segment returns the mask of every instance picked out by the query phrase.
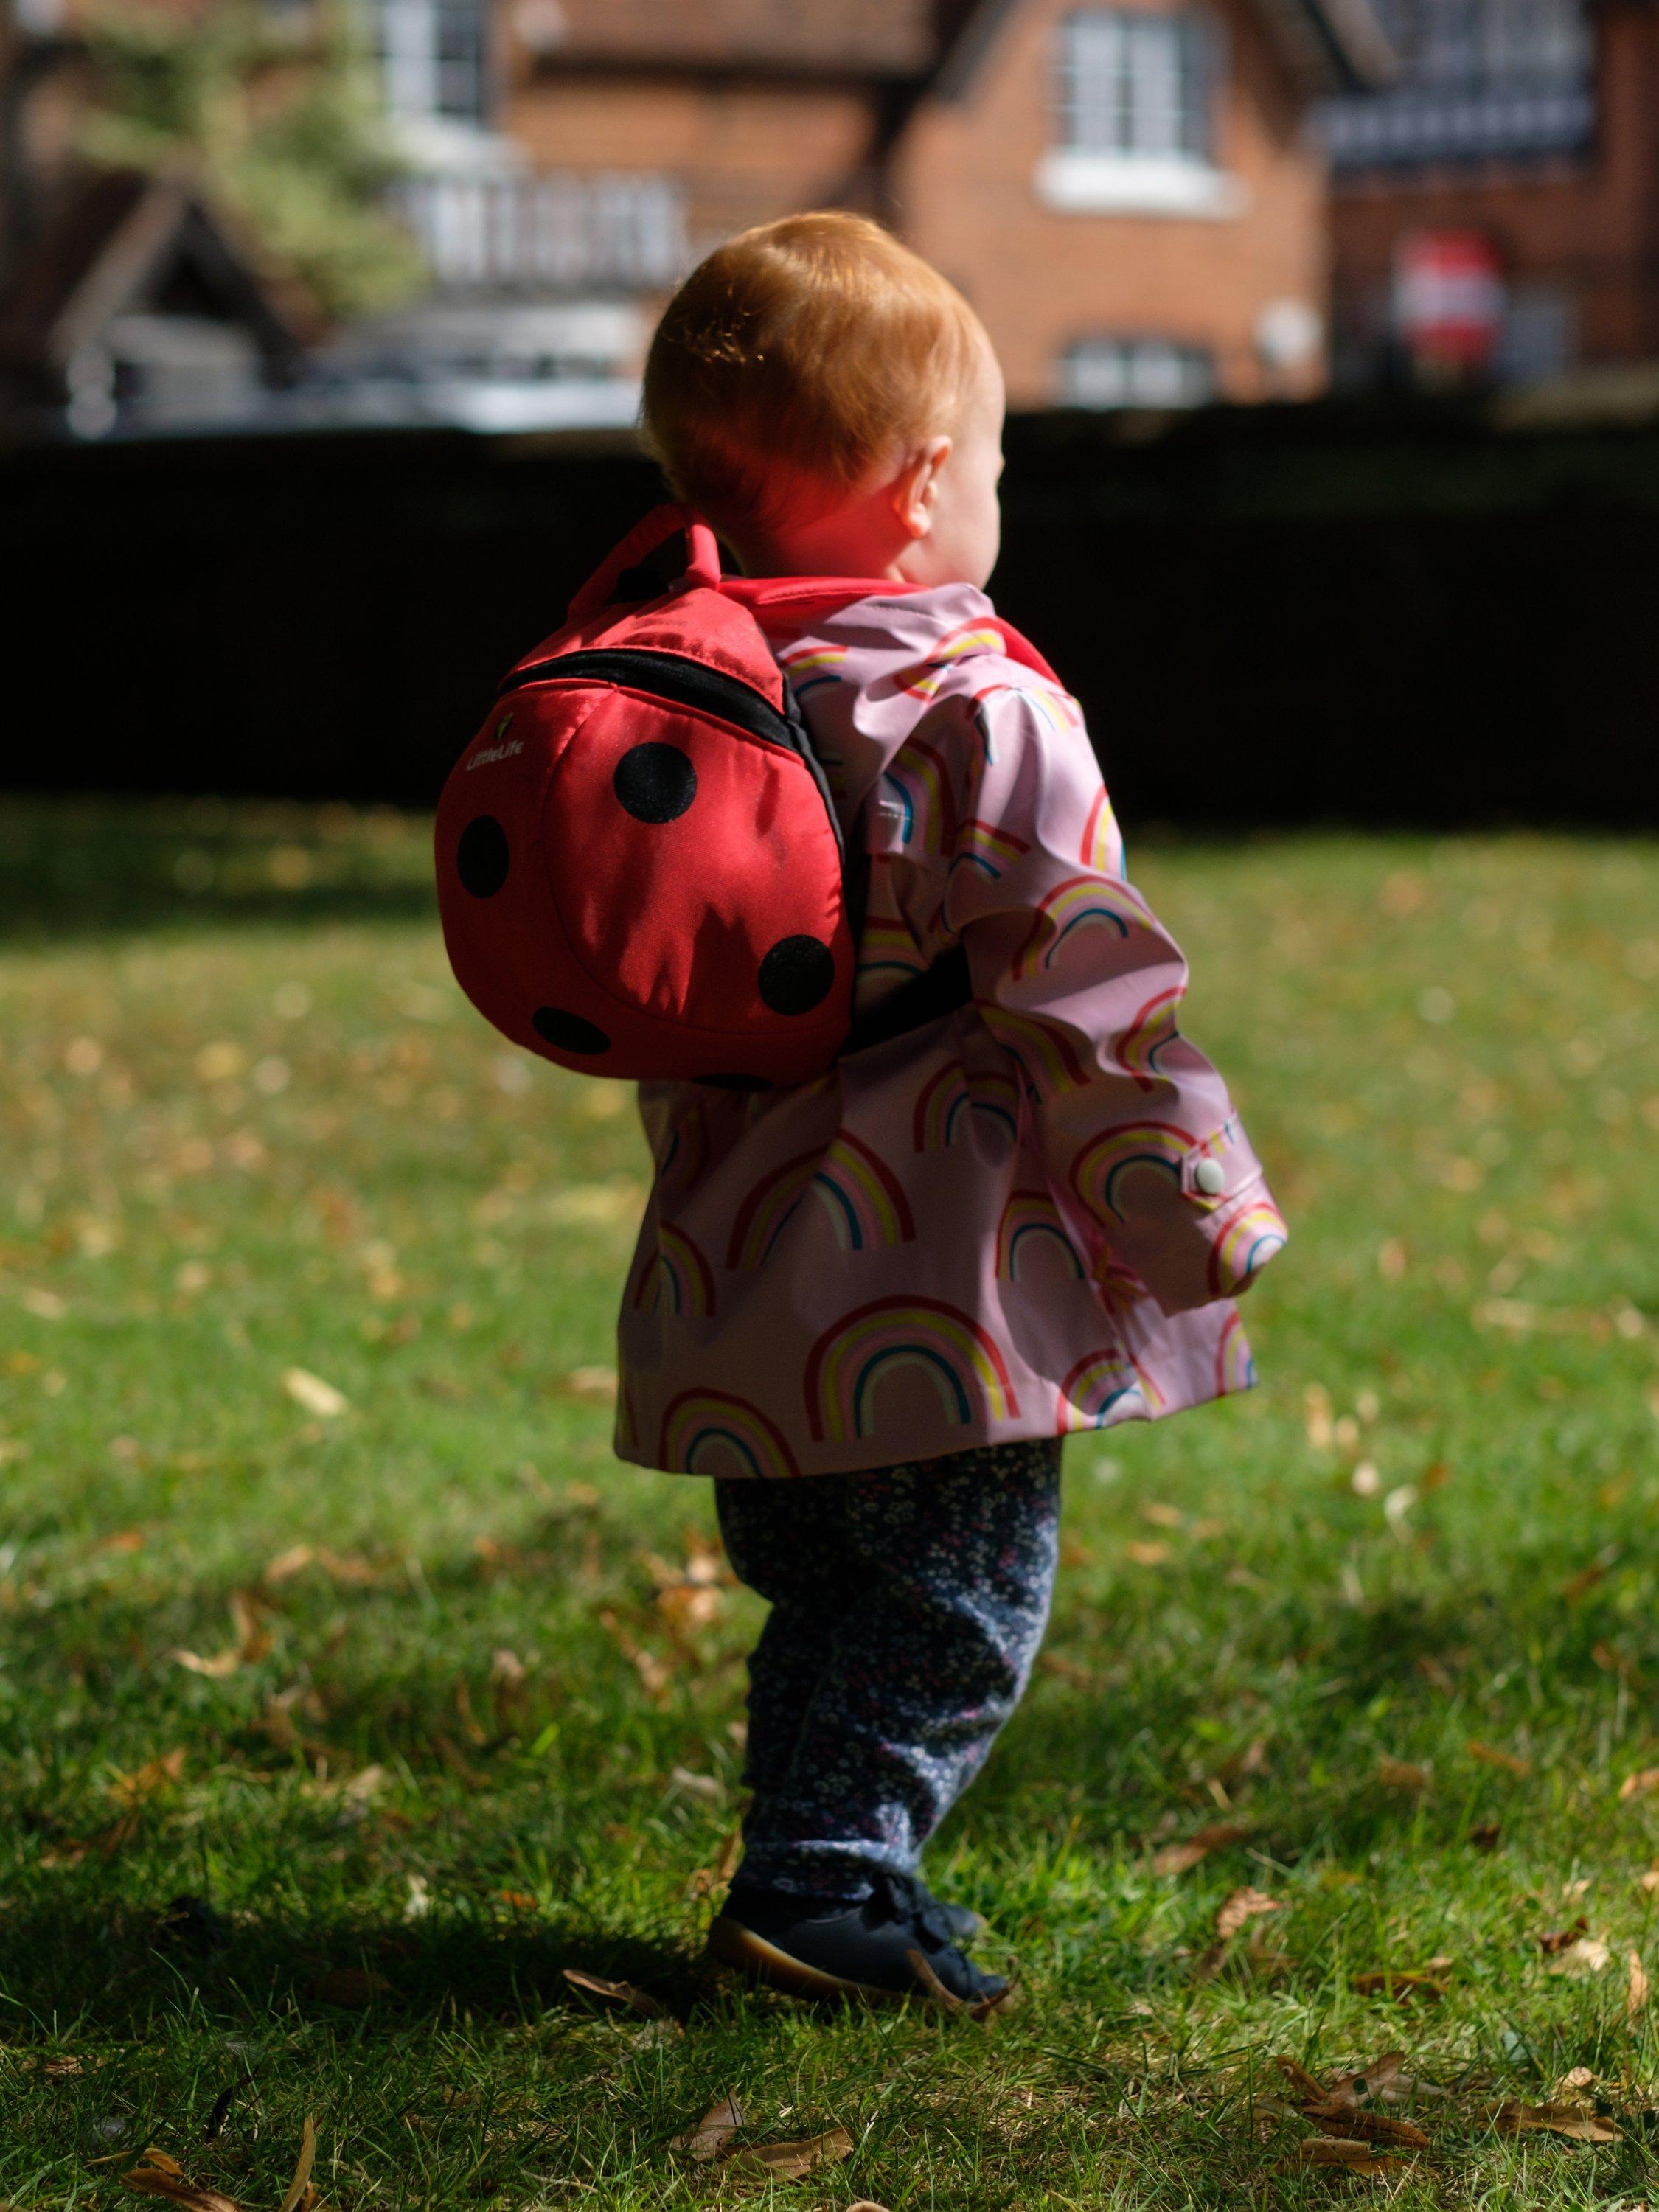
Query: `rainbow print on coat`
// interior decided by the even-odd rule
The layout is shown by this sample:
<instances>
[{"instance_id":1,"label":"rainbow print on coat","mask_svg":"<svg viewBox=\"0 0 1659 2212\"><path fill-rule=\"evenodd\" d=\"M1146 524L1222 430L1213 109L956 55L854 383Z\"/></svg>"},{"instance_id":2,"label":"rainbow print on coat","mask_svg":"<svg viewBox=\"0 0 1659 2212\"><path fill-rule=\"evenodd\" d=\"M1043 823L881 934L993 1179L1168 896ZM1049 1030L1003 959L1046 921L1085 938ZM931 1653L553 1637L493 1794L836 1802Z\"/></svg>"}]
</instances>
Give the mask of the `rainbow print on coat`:
<instances>
[{"instance_id":1,"label":"rainbow print on coat","mask_svg":"<svg viewBox=\"0 0 1659 2212\"><path fill-rule=\"evenodd\" d=\"M1018 1089L1012 1078L995 1072L975 1075L971 1084L960 1063L952 1060L928 1078L917 1094L912 1116L913 1149L919 1153L943 1151L953 1144L964 1125L963 1117L971 1112L981 1112L1012 1139L1018 1139Z\"/></svg>"},{"instance_id":2,"label":"rainbow print on coat","mask_svg":"<svg viewBox=\"0 0 1659 2212\"><path fill-rule=\"evenodd\" d=\"M1072 1162L1068 1177L1074 1192L1097 1218L1123 1215L1119 1194L1125 1180L1136 1174L1154 1173L1182 1188L1183 1159L1196 1142L1188 1133L1173 1123L1147 1121L1103 1133L1081 1148Z\"/></svg>"},{"instance_id":3,"label":"rainbow print on coat","mask_svg":"<svg viewBox=\"0 0 1659 2212\"><path fill-rule=\"evenodd\" d=\"M914 845L930 858L944 855L954 850L957 830L957 808L948 764L935 746L918 737L902 747L882 776L882 786L896 798L901 809L902 838L907 848Z\"/></svg>"},{"instance_id":4,"label":"rainbow print on coat","mask_svg":"<svg viewBox=\"0 0 1659 2212\"><path fill-rule=\"evenodd\" d=\"M1059 1388L1056 1409L1056 1434L1102 1428L1124 1418L1146 1417L1151 1411L1134 1364L1120 1348L1110 1347L1086 1355L1070 1369Z\"/></svg>"},{"instance_id":5,"label":"rainbow print on coat","mask_svg":"<svg viewBox=\"0 0 1659 2212\"><path fill-rule=\"evenodd\" d=\"M1096 1291L1108 1312L1121 1317L1149 1296L1146 1284L1133 1269L1111 1254L1109 1247L1105 1249L1097 1265L1094 1278Z\"/></svg>"},{"instance_id":6,"label":"rainbow print on coat","mask_svg":"<svg viewBox=\"0 0 1659 2212\"><path fill-rule=\"evenodd\" d=\"M1233 1395L1255 1388L1256 1371L1239 1314L1235 1310L1227 1315L1218 1342L1214 1383L1216 1395Z\"/></svg>"},{"instance_id":7,"label":"rainbow print on coat","mask_svg":"<svg viewBox=\"0 0 1659 2212\"><path fill-rule=\"evenodd\" d=\"M860 982L866 977L883 972L904 977L924 972L929 963L906 922L899 917L867 916L858 940L857 977Z\"/></svg>"},{"instance_id":8,"label":"rainbow print on coat","mask_svg":"<svg viewBox=\"0 0 1659 2212\"><path fill-rule=\"evenodd\" d=\"M896 681L908 695L926 700L933 697L952 665L968 654L988 652L1005 653L1006 643L1000 629L982 625L968 625L947 635L939 641L927 659L909 672L901 672Z\"/></svg>"},{"instance_id":9,"label":"rainbow print on coat","mask_svg":"<svg viewBox=\"0 0 1659 2212\"><path fill-rule=\"evenodd\" d=\"M1118 1041L1116 1055L1120 1064L1143 1089L1154 1089L1156 1077L1162 1073L1158 1065L1159 1056L1180 1039L1175 1015L1184 992L1184 984L1176 984L1158 994L1138 1010Z\"/></svg>"},{"instance_id":10,"label":"rainbow print on coat","mask_svg":"<svg viewBox=\"0 0 1659 2212\"><path fill-rule=\"evenodd\" d=\"M1081 875L1066 878L1045 895L1035 910L1031 930L1012 968L1014 980L1023 980L1041 967L1050 968L1060 947L1077 932L1098 927L1123 939L1133 929L1151 927L1151 918L1141 902L1125 883L1109 883L1095 876Z\"/></svg>"},{"instance_id":11,"label":"rainbow print on coat","mask_svg":"<svg viewBox=\"0 0 1659 2212\"><path fill-rule=\"evenodd\" d=\"M1267 1198L1257 1198L1216 1225L1209 1261L1209 1280L1218 1297L1241 1289L1287 1243L1287 1229L1278 1207Z\"/></svg>"},{"instance_id":12,"label":"rainbow print on coat","mask_svg":"<svg viewBox=\"0 0 1659 2212\"><path fill-rule=\"evenodd\" d=\"M690 1389L675 1397L665 1410L659 1443L659 1463L665 1469L713 1475L744 1474L761 1479L787 1479L799 1474L798 1464L782 1432L768 1416L744 1398L717 1390ZM730 1458L737 1460L736 1467L722 1463Z\"/></svg>"},{"instance_id":13,"label":"rainbow print on coat","mask_svg":"<svg viewBox=\"0 0 1659 2212\"><path fill-rule=\"evenodd\" d=\"M694 1242L672 1224L659 1222L656 1249L636 1283L633 1301L635 1310L669 1311L682 1317L707 1318L716 1310L713 1276L708 1261Z\"/></svg>"},{"instance_id":14,"label":"rainbow print on coat","mask_svg":"<svg viewBox=\"0 0 1659 2212\"><path fill-rule=\"evenodd\" d=\"M678 1117L658 1171L659 1180L664 1189L677 1190L688 1188L698 1179L708 1161L709 1139L705 1109L701 1101L693 1101Z\"/></svg>"},{"instance_id":15,"label":"rainbow print on coat","mask_svg":"<svg viewBox=\"0 0 1659 2212\"><path fill-rule=\"evenodd\" d=\"M1083 1262L1064 1227L1052 1198L1046 1190L1020 1189L1010 1193L999 1221L996 1248L996 1273L1000 1279L1018 1280L1034 1250L1057 1250L1069 1272L1079 1280L1085 1279Z\"/></svg>"},{"instance_id":16,"label":"rainbow print on coat","mask_svg":"<svg viewBox=\"0 0 1659 2212\"><path fill-rule=\"evenodd\" d=\"M1007 867L1030 852L1030 842L1000 825L976 818L963 821L957 834L951 867L969 866L990 881L999 879Z\"/></svg>"},{"instance_id":17,"label":"rainbow print on coat","mask_svg":"<svg viewBox=\"0 0 1659 2212\"><path fill-rule=\"evenodd\" d=\"M910 1203L892 1170L863 1140L843 1129L823 1154L811 1153L786 1163L757 1184L738 1210L726 1263L729 1269L753 1270L762 1265L802 1198L811 1191L824 1206L842 1250L860 1250L915 1241L915 1227Z\"/></svg>"},{"instance_id":18,"label":"rainbow print on coat","mask_svg":"<svg viewBox=\"0 0 1659 2212\"><path fill-rule=\"evenodd\" d=\"M1100 874L1112 875L1119 842L1116 823L1109 797L1103 783L1089 810L1079 856L1084 866Z\"/></svg>"},{"instance_id":19,"label":"rainbow print on coat","mask_svg":"<svg viewBox=\"0 0 1659 2212\"><path fill-rule=\"evenodd\" d=\"M822 686L840 684L848 656L847 647L810 643L777 654L778 661L798 701Z\"/></svg>"},{"instance_id":20,"label":"rainbow print on coat","mask_svg":"<svg viewBox=\"0 0 1659 2212\"><path fill-rule=\"evenodd\" d=\"M1041 1097L1050 1098L1085 1086L1090 1079L1067 1031L1057 1024L1007 1008L994 1001L975 999L975 1004L993 1035L1018 1060Z\"/></svg>"},{"instance_id":21,"label":"rainbow print on coat","mask_svg":"<svg viewBox=\"0 0 1659 2212\"><path fill-rule=\"evenodd\" d=\"M958 1427L1018 1417L1018 1404L1003 1354L988 1333L959 1309L939 1299L900 1297L880 1299L853 1310L822 1334L811 1350L805 1370L805 1389L809 1429L815 1442L846 1443L875 1434L876 1396L883 1379L901 1370L921 1371L933 1386L945 1424Z\"/></svg>"}]
</instances>

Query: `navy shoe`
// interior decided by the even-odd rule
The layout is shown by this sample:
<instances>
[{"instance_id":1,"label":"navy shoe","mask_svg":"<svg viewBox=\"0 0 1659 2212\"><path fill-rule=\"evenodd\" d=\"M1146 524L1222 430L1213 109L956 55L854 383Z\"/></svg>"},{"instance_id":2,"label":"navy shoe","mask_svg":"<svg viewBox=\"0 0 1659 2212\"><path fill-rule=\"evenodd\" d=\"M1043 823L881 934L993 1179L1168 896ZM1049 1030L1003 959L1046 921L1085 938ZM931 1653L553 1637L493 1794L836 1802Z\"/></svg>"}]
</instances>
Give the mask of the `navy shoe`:
<instances>
[{"instance_id":1,"label":"navy shoe","mask_svg":"<svg viewBox=\"0 0 1659 2212\"><path fill-rule=\"evenodd\" d=\"M708 1954L775 1988L805 1997L890 2002L908 1997L963 2005L981 2014L999 2009L1010 1995L1006 1978L979 1970L966 1955L953 1924L917 1878L878 1874L872 1896L858 1904L796 1895L736 1882L708 1933Z\"/></svg>"},{"instance_id":2,"label":"navy shoe","mask_svg":"<svg viewBox=\"0 0 1659 2212\"><path fill-rule=\"evenodd\" d=\"M962 1948L984 1933L986 1924L981 1916L973 1908L940 1899L934 1894L918 1874L908 1878L921 1901L938 1914L949 1933L951 1942Z\"/></svg>"}]
</instances>

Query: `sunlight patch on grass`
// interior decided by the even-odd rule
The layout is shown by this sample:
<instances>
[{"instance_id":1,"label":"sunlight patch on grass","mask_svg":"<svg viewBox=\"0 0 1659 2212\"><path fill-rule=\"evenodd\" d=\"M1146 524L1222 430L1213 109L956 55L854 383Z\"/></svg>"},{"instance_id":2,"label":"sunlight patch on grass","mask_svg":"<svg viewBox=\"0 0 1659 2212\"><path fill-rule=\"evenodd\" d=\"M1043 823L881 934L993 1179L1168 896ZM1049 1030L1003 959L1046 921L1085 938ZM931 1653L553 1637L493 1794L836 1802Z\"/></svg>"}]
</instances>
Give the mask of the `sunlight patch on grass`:
<instances>
[{"instance_id":1,"label":"sunlight patch on grass","mask_svg":"<svg viewBox=\"0 0 1659 2212\"><path fill-rule=\"evenodd\" d=\"M310 2116L327 2203L706 2203L724 2168L672 2147L728 2094L744 2108L731 2150L848 2130L848 2156L795 2183L750 2179L762 2201L908 2207L1297 2205L1385 2184L1400 2206L1638 2205L1659 2188L1654 2008L1634 1998L1659 1963L1659 1632L1654 1536L1659 1495L1657 866L1650 848L1609 842L1318 839L1147 850L1139 876L1194 961L1189 1028L1228 1072L1295 1233L1249 1312L1264 1387L1248 1400L1068 1446L1065 1574L1054 1629L1029 1702L929 1859L934 1885L981 1908L1026 1990L1022 2011L988 2027L908 2014L823 2021L708 1975L696 1951L740 1811L743 1658L759 1608L714 1565L707 1489L616 1465L608 1449L615 1310L647 1169L627 1095L513 1054L449 983L428 903L424 824L383 815L14 807L0 969L0 2194L19 2207L102 2200L151 2143L249 2212L280 2205ZM1321 2088L1396 2049L1417 2087L1346 2116L1397 2169L1334 2182L1286 2058ZM661 2017L573 1986L565 1969L643 1990ZM1577 2133L1504 2117L1560 2106Z\"/></svg>"}]
</instances>

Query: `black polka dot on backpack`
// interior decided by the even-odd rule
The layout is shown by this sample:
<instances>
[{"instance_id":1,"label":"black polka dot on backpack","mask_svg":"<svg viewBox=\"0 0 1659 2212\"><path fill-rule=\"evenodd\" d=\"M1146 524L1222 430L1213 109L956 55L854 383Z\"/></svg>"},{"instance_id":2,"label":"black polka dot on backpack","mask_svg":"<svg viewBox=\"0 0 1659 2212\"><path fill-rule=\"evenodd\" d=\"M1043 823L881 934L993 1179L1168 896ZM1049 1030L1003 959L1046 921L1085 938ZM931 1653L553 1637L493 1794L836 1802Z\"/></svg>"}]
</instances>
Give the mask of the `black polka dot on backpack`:
<instances>
[{"instance_id":1,"label":"black polka dot on backpack","mask_svg":"<svg viewBox=\"0 0 1659 2212\"><path fill-rule=\"evenodd\" d=\"M829 946L815 938L803 934L782 939L773 945L760 963L757 985L763 1002L775 1012L787 1015L805 1014L819 1006L833 987L836 974L834 957Z\"/></svg>"},{"instance_id":2,"label":"black polka dot on backpack","mask_svg":"<svg viewBox=\"0 0 1659 2212\"><path fill-rule=\"evenodd\" d=\"M543 1041L556 1049L580 1055L596 1055L609 1050L611 1040L606 1033L596 1024L567 1010L551 1007L538 1008L532 1018L532 1025Z\"/></svg>"},{"instance_id":3,"label":"black polka dot on backpack","mask_svg":"<svg viewBox=\"0 0 1659 2212\"><path fill-rule=\"evenodd\" d=\"M485 815L474 817L461 832L456 848L456 868L462 887L472 896L484 900L500 891L509 872L510 852L505 831L497 818Z\"/></svg>"},{"instance_id":4,"label":"black polka dot on backpack","mask_svg":"<svg viewBox=\"0 0 1659 2212\"><path fill-rule=\"evenodd\" d=\"M645 823L665 823L683 815L694 802L697 787L696 771L689 756L678 746L660 742L648 742L631 747L618 761L613 775L613 787L617 799L629 814Z\"/></svg>"}]
</instances>

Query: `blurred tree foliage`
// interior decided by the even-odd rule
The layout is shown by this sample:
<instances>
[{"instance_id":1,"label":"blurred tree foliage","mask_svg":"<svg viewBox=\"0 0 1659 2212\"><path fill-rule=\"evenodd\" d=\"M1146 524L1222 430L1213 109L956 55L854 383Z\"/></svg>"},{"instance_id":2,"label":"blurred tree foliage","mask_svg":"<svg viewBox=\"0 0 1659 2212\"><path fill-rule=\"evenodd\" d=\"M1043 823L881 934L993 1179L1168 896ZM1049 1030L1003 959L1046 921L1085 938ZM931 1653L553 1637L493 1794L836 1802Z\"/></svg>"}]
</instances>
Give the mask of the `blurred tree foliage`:
<instances>
[{"instance_id":1,"label":"blurred tree foliage","mask_svg":"<svg viewBox=\"0 0 1659 2212\"><path fill-rule=\"evenodd\" d=\"M199 11L111 3L86 25L94 89L81 143L89 158L111 165L189 170L303 282L328 313L343 317L392 305L420 288L423 271L416 246L385 207L385 191L399 167L381 109L374 66L349 0L319 0L299 11L270 11L247 0L213 0Z\"/></svg>"}]
</instances>

